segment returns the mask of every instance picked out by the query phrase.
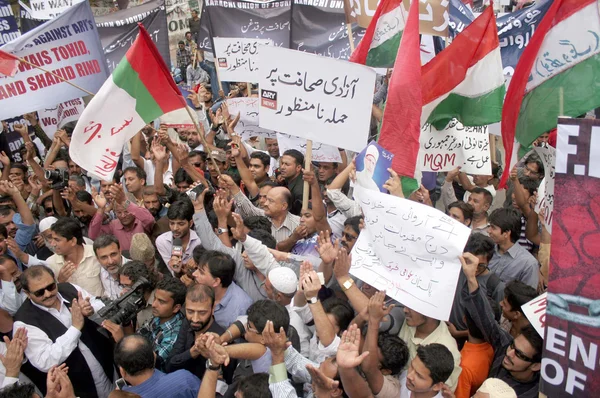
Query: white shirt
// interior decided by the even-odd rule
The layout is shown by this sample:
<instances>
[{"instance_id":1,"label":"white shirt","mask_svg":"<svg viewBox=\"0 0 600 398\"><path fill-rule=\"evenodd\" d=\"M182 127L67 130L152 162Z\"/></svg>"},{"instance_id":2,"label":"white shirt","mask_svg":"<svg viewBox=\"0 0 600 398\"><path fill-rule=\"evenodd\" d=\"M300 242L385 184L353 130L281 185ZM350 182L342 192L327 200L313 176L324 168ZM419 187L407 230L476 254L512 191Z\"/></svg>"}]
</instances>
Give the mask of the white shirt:
<instances>
[{"instance_id":1,"label":"white shirt","mask_svg":"<svg viewBox=\"0 0 600 398\"><path fill-rule=\"evenodd\" d=\"M285 307L287 310L290 317L290 325L294 327L298 333L301 347L301 354L306 357L308 357L310 352L310 342L312 335L311 331L298 314L293 308L293 300L290 304Z\"/></svg>"},{"instance_id":2,"label":"white shirt","mask_svg":"<svg viewBox=\"0 0 600 398\"><path fill-rule=\"evenodd\" d=\"M150 186L154 185L155 163L152 160L143 158L144 166L144 170L146 174L146 186ZM173 181L173 177L172 164L171 158L168 159L169 163L168 168L163 174L163 183L170 186Z\"/></svg>"},{"instance_id":3,"label":"white shirt","mask_svg":"<svg viewBox=\"0 0 600 398\"><path fill-rule=\"evenodd\" d=\"M401 374L400 379L401 388L400 393L400 397L398 398L411 398L412 394L412 392L407 388L406 383L407 372L406 370ZM440 392L436 395L432 398L442 398L443 396L440 389Z\"/></svg>"},{"instance_id":4,"label":"white shirt","mask_svg":"<svg viewBox=\"0 0 600 398\"><path fill-rule=\"evenodd\" d=\"M59 293L60 310L44 307L32 302L33 305L57 318L68 330L54 342L49 338L47 334L37 327L18 321L14 322L13 333L23 327L27 329L28 344L25 350L25 355L33 366L43 372L48 372L51 367L63 363L71 354L78 347L91 372L96 388L99 397L103 398L108 397L113 388L101 365L86 345L80 341L81 331L73 326L71 314L65 304L66 300ZM104 307L103 303L78 286L73 285L77 291L81 293L84 299L89 298L92 306L96 312Z\"/></svg>"},{"instance_id":5,"label":"white shirt","mask_svg":"<svg viewBox=\"0 0 600 398\"><path fill-rule=\"evenodd\" d=\"M1 285L2 290L0 292L0 308L5 309L12 317L17 312L21 305L27 298L27 296L24 291L17 292L14 282L10 281L6 281L2 280Z\"/></svg>"},{"instance_id":6,"label":"white shirt","mask_svg":"<svg viewBox=\"0 0 600 398\"><path fill-rule=\"evenodd\" d=\"M114 300L118 298L123 290L123 286L120 285L119 280L115 280L108 271L107 271L102 267L100 274L100 278L104 289L104 297L108 297L109 299ZM123 256L122 256L122 266L131 261Z\"/></svg>"}]
</instances>

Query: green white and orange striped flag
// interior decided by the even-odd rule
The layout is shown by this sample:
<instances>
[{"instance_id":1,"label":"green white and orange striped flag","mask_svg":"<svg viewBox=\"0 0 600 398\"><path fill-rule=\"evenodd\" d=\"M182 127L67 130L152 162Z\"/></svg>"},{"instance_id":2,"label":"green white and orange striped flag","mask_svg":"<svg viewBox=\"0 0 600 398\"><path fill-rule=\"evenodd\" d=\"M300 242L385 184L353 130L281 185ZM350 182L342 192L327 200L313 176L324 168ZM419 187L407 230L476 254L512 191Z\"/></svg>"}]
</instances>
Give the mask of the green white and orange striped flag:
<instances>
[{"instance_id":1,"label":"green white and orange striped flag","mask_svg":"<svg viewBox=\"0 0 600 398\"><path fill-rule=\"evenodd\" d=\"M556 128L558 116L576 117L600 106L600 91L598 87L600 72L600 17L598 0L554 0L522 55L516 68L508 90L502 116L502 137L507 159L511 159L510 165L504 169L500 187L505 186L512 167L517 161L518 146L529 147L535 139L543 133Z\"/></svg>"},{"instance_id":2,"label":"green white and orange striped flag","mask_svg":"<svg viewBox=\"0 0 600 398\"><path fill-rule=\"evenodd\" d=\"M90 173L103 180L110 181L114 173L121 153L126 142L130 139L147 124L166 113L185 107L186 104L169 72L168 68L144 27L139 23L139 34L132 46L85 109L76 126L73 133L69 152L72 160Z\"/></svg>"}]
</instances>

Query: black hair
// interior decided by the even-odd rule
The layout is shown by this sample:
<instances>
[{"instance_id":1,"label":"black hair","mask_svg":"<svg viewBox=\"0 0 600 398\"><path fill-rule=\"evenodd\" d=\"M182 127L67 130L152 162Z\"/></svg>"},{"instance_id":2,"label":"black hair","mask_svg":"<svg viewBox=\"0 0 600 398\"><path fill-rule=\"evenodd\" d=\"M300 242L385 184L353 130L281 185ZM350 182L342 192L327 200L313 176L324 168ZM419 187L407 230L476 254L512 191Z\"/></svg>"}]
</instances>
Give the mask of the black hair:
<instances>
[{"instance_id":1,"label":"black hair","mask_svg":"<svg viewBox=\"0 0 600 398\"><path fill-rule=\"evenodd\" d=\"M511 307L512 311L518 311L522 313L521 306L532 300L538 296L537 291L532 287L522 282L517 280L513 280L506 285L504 291L504 297Z\"/></svg>"},{"instance_id":2,"label":"black hair","mask_svg":"<svg viewBox=\"0 0 600 398\"><path fill-rule=\"evenodd\" d=\"M252 322L260 334L266 326L267 321L272 321L274 330L277 334L282 326L286 332L286 334L289 327L290 317L288 312L284 306L272 300L265 299L254 302L247 310L248 322Z\"/></svg>"},{"instance_id":3,"label":"black hair","mask_svg":"<svg viewBox=\"0 0 600 398\"><path fill-rule=\"evenodd\" d=\"M493 256L495 249L495 244L493 240L488 236L484 235L480 233L472 233L469 238L465 246L464 251L472 254L476 256L482 255L487 257L487 261L489 262Z\"/></svg>"},{"instance_id":4,"label":"black hair","mask_svg":"<svg viewBox=\"0 0 600 398\"><path fill-rule=\"evenodd\" d=\"M396 335L391 335L387 333L380 333L378 337L378 346L381 351L383 359L381 363L382 367L390 371L392 375L397 375L404 369L409 359L409 351L406 343Z\"/></svg>"},{"instance_id":5,"label":"black hair","mask_svg":"<svg viewBox=\"0 0 600 398\"><path fill-rule=\"evenodd\" d=\"M6 226L2 224L0 224L0 236L4 236L2 237L7 238L8 236L8 234Z\"/></svg>"},{"instance_id":6,"label":"black hair","mask_svg":"<svg viewBox=\"0 0 600 398\"><path fill-rule=\"evenodd\" d=\"M530 163L534 163L537 165L538 171L538 175L544 175L545 171L544 166L542 160L539 155L535 152L531 152L527 157L524 162L524 166Z\"/></svg>"},{"instance_id":7,"label":"black hair","mask_svg":"<svg viewBox=\"0 0 600 398\"><path fill-rule=\"evenodd\" d=\"M200 156L203 161L206 162L207 158L207 153L203 151L193 150L189 152L188 157L189 158L197 156Z\"/></svg>"},{"instance_id":8,"label":"black hair","mask_svg":"<svg viewBox=\"0 0 600 398\"><path fill-rule=\"evenodd\" d=\"M241 392L244 398L273 398L269 388L269 375L266 373L255 373L241 378L237 387L237 391Z\"/></svg>"},{"instance_id":9,"label":"black hair","mask_svg":"<svg viewBox=\"0 0 600 398\"><path fill-rule=\"evenodd\" d=\"M331 297L323 301L322 305L325 312L333 315L340 329L340 333L347 329L354 317L354 311L351 306L347 302L336 297Z\"/></svg>"},{"instance_id":10,"label":"black hair","mask_svg":"<svg viewBox=\"0 0 600 398\"><path fill-rule=\"evenodd\" d=\"M228 170L223 174L225 174L231 177L231 178L235 184L235 185L239 186L241 183L241 177L238 172Z\"/></svg>"},{"instance_id":11,"label":"black hair","mask_svg":"<svg viewBox=\"0 0 600 398\"><path fill-rule=\"evenodd\" d=\"M86 186L85 180L81 175L75 174L73 174L69 176L69 181L73 181L80 187L85 188Z\"/></svg>"},{"instance_id":12,"label":"black hair","mask_svg":"<svg viewBox=\"0 0 600 398\"><path fill-rule=\"evenodd\" d=\"M499 227L502 233L510 230L510 238L513 243L517 242L520 237L522 225L521 214L517 210L510 208L500 208L495 210L490 214L488 222L491 225Z\"/></svg>"},{"instance_id":13,"label":"black hair","mask_svg":"<svg viewBox=\"0 0 600 398\"><path fill-rule=\"evenodd\" d=\"M116 244L118 249L120 250L120 243L117 237L113 235L107 234L105 234L100 236L94 241L93 246L94 254L97 255L97 250L100 249L110 246L112 244Z\"/></svg>"},{"instance_id":14,"label":"black hair","mask_svg":"<svg viewBox=\"0 0 600 398\"><path fill-rule=\"evenodd\" d=\"M84 243L82 230L80 225L78 221L72 218L66 217L61 217L50 227L51 231L64 238L68 240L74 239L75 237L78 245L83 245Z\"/></svg>"},{"instance_id":15,"label":"black hair","mask_svg":"<svg viewBox=\"0 0 600 398\"><path fill-rule=\"evenodd\" d=\"M23 181L27 184L27 180L28 172L29 171L27 166L21 163L11 163L9 167L9 169L14 169L12 168L19 169L24 173Z\"/></svg>"},{"instance_id":16,"label":"black hair","mask_svg":"<svg viewBox=\"0 0 600 398\"><path fill-rule=\"evenodd\" d=\"M91 206L93 204L93 200L92 195L88 192L83 190L81 191L76 192L75 196L78 201L86 203Z\"/></svg>"},{"instance_id":17,"label":"black hair","mask_svg":"<svg viewBox=\"0 0 600 398\"><path fill-rule=\"evenodd\" d=\"M128 375L135 376L143 372L155 368L155 363L154 352L152 343L145 337L141 335L135 334L133 335L127 336L117 343L114 352L114 360L117 366L123 368Z\"/></svg>"},{"instance_id":18,"label":"black hair","mask_svg":"<svg viewBox=\"0 0 600 398\"><path fill-rule=\"evenodd\" d=\"M54 272L50 268L43 265L35 265L29 267L24 270L20 277L21 286L24 290L29 292L29 280L41 277L45 273L49 274L55 281L55 276Z\"/></svg>"},{"instance_id":19,"label":"black hair","mask_svg":"<svg viewBox=\"0 0 600 398\"><path fill-rule=\"evenodd\" d=\"M189 175L185 169L181 168L177 170L173 178L173 181L175 185L179 184L184 182L190 185L192 185L194 182L193 178Z\"/></svg>"},{"instance_id":20,"label":"black hair","mask_svg":"<svg viewBox=\"0 0 600 398\"><path fill-rule=\"evenodd\" d=\"M527 176L523 176L519 178L519 183L522 185L524 189L528 191L530 195L533 195L538 189L541 181Z\"/></svg>"},{"instance_id":21,"label":"black hair","mask_svg":"<svg viewBox=\"0 0 600 398\"><path fill-rule=\"evenodd\" d=\"M215 278L220 278L222 287L226 288L230 286L232 282L236 267L235 262L231 256L223 252L208 250L202 256L198 265L201 268L207 267L211 275Z\"/></svg>"},{"instance_id":22,"label":"black hair","mask_svg":"<svg viewBox=\"0 0 600 398\"><path fill-rule=\"evenodd\" d=\"M210 300L211 304L211 308L213 307L215 299L215 294L213 288L209 286L201 284L192 284L188 289L186 293L185 299L194 302L204 302Z\"/></svg>"},{"instance_id":23,"label":"black hair","mask_svg":"<svg viewBox=\"0 0 600 398\"><path fill-rule=\"evenodd\" d=\"M184 44L185 46L185 42L180 40L178 43L178 45Z\"/></svg>"},{"instance_id":24,"label":"black hair","mask_svg":"<svg viewBox=\"0 0 600 398\"><path fill-rule=\"evenodd\" d=\"M354 216L346 219L344 222L344 227L349 226L350 226L357 235L360 234L360 224L363 219L363 215L357 215L359 216Z\"/></svg>"},{"instance_id":25,"label":"black hair","mask_svg":"<svg viewBox=\"0 0 600 398\"><path fill-rule=\"evenodd\" d=\"M185 301L187 290L186 286L178 279L170 277L167 277L158 282L156 289L164 290L170 293L174 301L174 305L183 305Z\"/></svg>"},{"instance_id":26,"label":"black hair","mask_svg":"<svg viewBox=\"0 0 600 398\"><path fill-rule=\"evenodd\" d=\"M250 159L259 159L265 168L269 166L270 166L270 157L269 155L265 153L260 151L255 151L257 152L253 152L250 156Z\"/></svg>"},{"instance_id":27,"label":"black hair","mask_svg":"<svg viewBox=\"0 0 600 398\"><path fill-rule=\"evenodd\" d=\"M146 279L150 283L144 284L144 292L151 292L155 288L157 281L157 276L149 270L147 266L143 262L135 260L133 260L124 264L120 274L125 276L129 278L134 285L142 277Z\"/></svg>"},{"instance_id":28,"label":"black hair","mask_svg":"<svg viewBox=\"0 0 600 398\"><path fill-rule=\"evenodd\" d=\"M250 230L261 229L267 232L271 233L272 229L272 223L267 217L263 216L250 216L243 219L244 226L245 226Z\"/></svg>"},{"instance_id":29,"label":"black hair","mask_svg":"<svg viewBox=\"0 0 600 398\"><path fill-rule=\"evenodd\" d=\"M438 343L433 343L426 345L419 345L417 348L417 357L424 363L425 367L429 370L432 381L432 385L442 382L445 382L451 375L454 369L454 359L452 354L446 346Z\"/></svg>"},{"instance_id":30,"label":"black hair","mask_svg":"<svg viewBox=\"0 0 600 398\"><path fill-rule=\"evenodd\" d=\"M181 220L192 221L194 213L194 208L191 200L179 199L169 207L167 214L167 218L170 220Z\"/></svg>"},{"instance_id":31,"label":"black hair","mask_svg":"<svg viewBox=\"0 0 600 398\"><path fill-rule=\"evenodd\" d=\"M270 232L266 232L265 230L261 229L254 229L249 232L248 235L249 236L253 238L258 240L268 248L271 249L276 249L276 245L277 243L275 239L271 234Z\"/></svg>"},{"instance_id":32,"label":"black hair","mask_svg":"<svg viewBox=\"0 0 600 398\"><path fill-rule=\"evenodd\" d=\"M262 182L258 185L259 189L265 187L265 186L269 186L274 188L280 186L274 181L268 179Z\"/></svg>"},{"instance_id":33,"label":"black hair","mask_svg":"<svg viewBox=\"0 0 600 398\"><path fill-rule=\"evenodd\" d=\"M468 332L473 337L481 340L485 340L485 337L470 314L469 311L465 311L465 319ZM501 317L501 312L500 307L496 301L490 297L486 295L486 299L487 299L496 322L499 322Z\"/></svg>"},{"instance_id":34,"label":"black hair","mask_svg":"<svg viewBox=\"0 0 600 398\"><path fill-rule=\"evenodd\" d=\"M297 167L298 165L303 167L304 163L304 155L299 151L295 149L288 149L280 156L288 156L292 157L295 160Z\"/></svg>"},{"instance_id":35,"label":"black hair","mask_svg":"<svg viewBox=\"0 0 600 398\"><path fill-rule=\"evenodd\" d=\"M544 342L542 338L531 324L524 326L521 330L521 335L523 335L533 348L535 350L536 354L531 357L533 363L537 363L541 362L543 349L544 345Z\"/></svg>"},{"instance_id":36,"label":"black hair","mask_svg":"<svg viewBox=\"0 0 600 398\"><path fill-rule=\"evenodd\" d=\"M471 192L471 194L483 194L484 199L487 203L490 207L493 201L493 197L491 193L487 189L479 187L475 187Z\"/></svg>"},{"instance_id":37,"label":"black hair","mask_svg":"<svg viewBox=\"0 0 600 398\"><path fill-rule=\"evenodd\" d=\"M4 205L0 206L0 215L4 217L8 216L11 212L15 212L15 209L11 206L7 205Z\"/></svg>"},{"instance_id":38,"label":"black hair","mask_svg":"<svg viewBox=\"0 0 600 398\"><path fill-rule=\"evenodd\" d=\"M448 207L448 211L452 208L457 208L462 212L464 220L472 220L473 218L473 211L474 213L473 207L469 204L468 204L463 201L456 201L454 202L449 204Z\"/></svg>"},{"instance_id":39,"label":"black hair","mask_svg":"<svg viewBox=\"0 0 600 398\"><path fill-rule=\"evenodd\" d=\"M7 261L11 261L16 264L16 260L12 257L6 254L2 254L4 255L0 255L0 265L4 265Z\"/></svg>"},{"instance_id":40,"label":"black hair","mask_svg":"<svg viewBox=\"0 0 600 398\"><path fill-rule=\"evenodd\" d=\"M140 179L146 180L147 178L146 172L141 168L134 166L130 166L132 167L128 167L123 171L123 175L128 172L132 172L136 174L136 176Z\"/></svg>"},{"instance_id":41,"label":"black hair","mask_svg":"<svg viewBox=\"0 0 600 398\"><path fill-rule=\"evenodd\" d=\"M198 245L193 249L192 256L195 263L198 264L200 263L202 255L206 252L206 250L202 245Z\"/></svg>"},{"instance_id":42,"label":"black hair","mask_svg":"<svg viewBox=\"0 0 600 398\"><path fill-rule=\"evenodd\" d=\"M0 398L32 398L35 391L35 386L30 383L23 383L19 382L5 387L0 391Z\"/></svg>"},{"instance_id":43,"label":"black hair","mask_svg":"<svg viewBox=\"0 0 600 398\"><path fill-rule=\"evenodd\" d=\"M207 211L207 216L208 220L211 225L212 228L214 229L218 228L218 218L215 212L211 209L210 211Z\"/></svg>"}]
</instances>

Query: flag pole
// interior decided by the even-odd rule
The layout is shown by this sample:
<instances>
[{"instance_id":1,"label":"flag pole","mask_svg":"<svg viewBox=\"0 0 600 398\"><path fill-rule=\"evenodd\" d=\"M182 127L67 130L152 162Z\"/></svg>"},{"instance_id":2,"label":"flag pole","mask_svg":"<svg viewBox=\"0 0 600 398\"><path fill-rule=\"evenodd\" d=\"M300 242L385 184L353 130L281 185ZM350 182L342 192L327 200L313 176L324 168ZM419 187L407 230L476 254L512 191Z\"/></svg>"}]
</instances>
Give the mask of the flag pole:
<instances>
[{"instance_id":1,"label":"flag pole","mask_svg":"<svg viewBox=\"0 0 600 398\"><path fill-rule=\"evenodd\" d=\"M346 24L348 36L351 52L354 52L355 48L355 46L352 29L350 22Z\"/></svg>"},{"instance_id":2,"label":"flag pole","mask_svg":"<svg viewBox=\"0 0 600 398\"><path fill-rule=\"evenodd\" d=\"M208 145L205 139L204 133L200 128L200 127L190 111L190 109L185 102L186 101L183 101L185 106L185 108L194 125L196 130L200 137L200 138L208 156L212 162L214 167L217 172L219 177L221 176L221 173L219 168L213 156L212 155L212 151L208 150Z\"/></svg>"},{"instance_id":3,"label":"flag pole","mask_svg":"<svg viewBox=\"0 0 600 398\"><path fill-rule=\"evenodd\" d=\"M64 82L90 95L94 96L95 94L69 81L65 79L59 75L46 69L36 65L28 61L23 58L10 54L14 57L20 61L33 67L41 70L45 72L50 74L63 82Z\"/></svg>"},{"instance_id":4,"label":"flag pole","mask_svg":"<svg viewBox=\"0 0 600 398\"><path fill-rule=\"evenodd\" d=\"M312 160L312 148L313 144L312 140L308 139L307 144L305 155L305 160L304 169L309 171ZM303 189L303 193L302 210L308 209L308 205L310 190L310 186L308 182L304 181Z\"/></svg>"}]
</instances>

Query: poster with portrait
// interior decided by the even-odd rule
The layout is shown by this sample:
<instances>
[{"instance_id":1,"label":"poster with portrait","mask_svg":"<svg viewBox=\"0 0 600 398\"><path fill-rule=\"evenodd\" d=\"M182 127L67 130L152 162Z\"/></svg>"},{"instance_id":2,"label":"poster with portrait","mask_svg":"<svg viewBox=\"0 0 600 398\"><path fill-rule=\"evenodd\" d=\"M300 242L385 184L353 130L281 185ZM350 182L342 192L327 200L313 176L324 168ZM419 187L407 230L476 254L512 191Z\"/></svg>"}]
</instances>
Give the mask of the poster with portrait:
<instances>
[{"instance_id":1,"label":"poster with portrait","mask_svg":"<svg viewBox=\"0 0 600 398\"><path fill-rule=\"evenodd\" d=\"M383 187L384 183L390 178L390 174L387 170L391 167L394 154L385 150L375 142L371 142L356 158L356 184L368 189L383 192L388 192Z\"/></svg>"}]
</instances>

